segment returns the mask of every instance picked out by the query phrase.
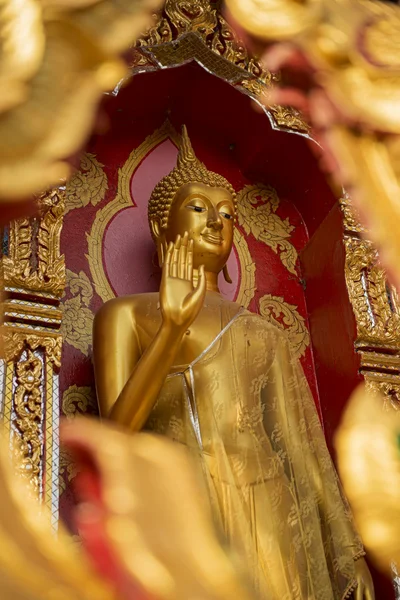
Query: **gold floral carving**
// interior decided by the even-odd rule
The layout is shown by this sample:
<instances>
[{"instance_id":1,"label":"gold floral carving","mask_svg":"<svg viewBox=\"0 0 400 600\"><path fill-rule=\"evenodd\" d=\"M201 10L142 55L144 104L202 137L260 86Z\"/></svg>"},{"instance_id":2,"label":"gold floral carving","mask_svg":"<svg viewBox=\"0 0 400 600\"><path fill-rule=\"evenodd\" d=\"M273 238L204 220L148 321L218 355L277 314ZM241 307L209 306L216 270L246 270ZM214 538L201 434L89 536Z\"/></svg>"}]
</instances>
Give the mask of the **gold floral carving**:
<instances>
[{"instance_id":1,"label":"gold floral carving","mask_svg":"<svg viewBox=\"0 0 400 600\"><path fill-rule=\"evenodd\" d=\"M256 288L255 280L256 266L252 258L245 238L236 227L234 233L234 246L238 255L240 266L241 281L240 286L236 300L241 306L248 307L255 294Z\"/></svg>"},{"instance_id":2,"label":"gold floral carving","mask_svg":"<svg viewBox=\"0 0 400 600\"><path fill-rule=\"evenodd\" d=\"M400 312L396 290L388 283L385 269L380 265L377 251L369 241L346 235L344 240L346 252L345 274L347 287L355 316L357 325L357 347L380 347L400 350Z\"/></svg>"},{"instance_id":3,"label":"gold floral carving","mask_svg":"<svg viewBox=\"0 0 400 600\"><path fill-rule=\"evenodd\" d=\"M42 374L42 360L28 349L25 358L16 365L16 385L14 399L14 408L15 416L12 420L12 424L18 431L18 443L16 447L20 474L28 481L32 496L39 497L40 491L41 449L42 449L41 440L42 400L41 386Z\"/></svg>"},{"instance_id":4,"label":"gold floral carving","mask_svg":"<svg viewBox=\"0 0 400 600\"><path fill-rule=\"evenodd\" d=\"M92 388L88 386L79 386L73 385L64 391L62 399L62 413L69 419L73 418L78 414L85 414L90 406L92 409L96 407L96 402L95 395Z\"/></svg>"},{"instance_id":5,"label":"gold floral carving","mask_svg":"<svg viewBox=\"0 0 400 600\"><path fill-rule=\"evenodd\" d=\"M104 199L108 186L107 177L103 169L103 165L96 158L93 154L87 153L82 156L79 169L66 185L65 196L65 212L86 206L89 204L95 206Z\"/></svg>"},{"instance_id":6,"label":"gold floral carving","mask_svg":"<svg viewBox=\"0 0 400 600\"><path fill-rule=\"evenodd\" d=\"M275 189L270 186L260 186L246 185L238 195L237 201L238 211L238 221L248 235L251 232L256 239L265 243L278 255L283 264L291 274L296 274L296 263L298 256L296 249L290 242L290 237L294 227L289 222L288 218L282 220L276 213L280 203Z\"/></svg>"},{"instance_id":7,"label":"gold floral carving","mask_svg":"<svg viewBox=\"0 0 400 600\"><path fill-rule=\"evenodd\" d=\"M92 328L94 316L89 306L93 296L92 284L86 274L82 270L78 275L67 269L67 288L73 296L63 301L63 315L61 331L64 341L79 350L87 357L92 343Z\"/></svg>"},{"instance_id":8,"label":"gold floral carving","mask_svg":"<svg viewBox=\"0 0 400 600\"><path fill-rule=\"evenodd\" d=\"M16 331L6 326L3 331L4 352L5 358L7 362L17 362L26 346L34 351L40 348L44 349L46 356L55 368L60 368L61 364L61 357L62 339L60 335L50 335L45 332L39 331L33 334L28 330L23 329Z\"/></svg>"},{"instance_id":9,"label":"gold floral carving","mask_svg":"<svg viewBox=\"0 0 400 600\"><path fill-rule=\"evenodd\" d=\"M60 236L64 211L64 188L57 188L43 194L38 198L39 216L35 219L24 219L13 221L10 225L8 255L2 258L4 285L35 291L50 293L58 297L63 293L65 282L65 273L64 258L60 252Z\"/></svg>"},{"instance_id":10,"label":"gold floral carving","mask_svg":"<svg viewBox=\"0 0 400 600\"><path fill-rule=\"evenodd\" d=\"M60 495L65 491L67 486L67 482L70 483L74 478L78 472L75 461L74 462L70 453L61 448L59 458L59 491Z\"/></svg>"},{"instance_id":11,"label":"gold floral carving","mask_svg":"<svg viewBox=\"0 0 400 600\"><path fill-rule=\"evenodd\" d=\"M235 32L222 15L220 9L211 4L210 0L167 0L163 12L156 16L154 26L138 40L131 64L132 71L179 65L194 59L215 75L237 86L254 98L258 98L277 81L278 77L264 68L259 60L251 55ZM268 110L276 127L305 133L309 131L309 127L298 111L290 107L275 106Z\"/></svg>"},{"instance_id":12,"label":"gold floral carving","mask_svg":"<svg viewBox=\"0 0 400 600\"><path fill-rule=\"evenodd\" d=\"M275 296L268 294L262 297L259 302L260 314L270 322L282 330L287 331L289 343L294 356L299 358L303 356L310 343L310 336L304 318L297 312L297 306L292 305L284 301L282 297Z\"/></svg>"},{"instance_id":13,"label":"gold floral carving","mask_svg":"<svg viewBox=\"0 0 400 600\"><path fill-rule=\"evenodd\" d=\"M400 305L397 292L388 280L385 270L380 263L378 252L372 243L368 239L368 231L360 225L358 216L348 196L341 201L344 222L345 270L346 284L356 323L357 335L355 346L360 355L360 370L367 383L367 388L371 391L380 391L385 399L385 406L394 406L400 409ZM360 237L361 232L364 237Z\"/></svg>"},{"instance_id":14,"label":"gold floral carving","mask_svg":"<svg viewBox=\"0 0 400 600\"><path fill-rule=\"evenodd\" d=\"M79 386L73 385L64 391L62 399L62 414L69 419L73 419L78 414L84 414L88 412L88 409L97 410L95 395L92 388L88 386ZM76 465L67 451L61 450L60 454L59 479L59 484L60 494L64 492L66 488L66 482L70 483L77 473Z\"/></svg>"}]
</instances>

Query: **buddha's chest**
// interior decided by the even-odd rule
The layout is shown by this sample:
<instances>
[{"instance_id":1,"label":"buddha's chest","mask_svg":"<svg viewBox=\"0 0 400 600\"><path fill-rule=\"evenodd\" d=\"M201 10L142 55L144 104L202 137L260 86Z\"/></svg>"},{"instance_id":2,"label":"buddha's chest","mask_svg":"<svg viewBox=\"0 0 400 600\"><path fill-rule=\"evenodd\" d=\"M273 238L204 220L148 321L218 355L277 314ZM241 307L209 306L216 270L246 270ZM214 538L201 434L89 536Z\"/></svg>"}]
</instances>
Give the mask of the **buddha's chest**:
<instances>
[{"instance_id":1,"label":"buddha's chest","mask_svg":"<svg viewBox=\"0 0 400 600\"><path fill-rule=\"evenodd\" d=\"M215 344L223 326L219 307L211 306L204 306L197 318L185 332L181 340L178 352L174 361L174 365L183 365L192 363L197 358L211 345ZM156 335L161 325L161 314L159 309L152 319L146 319L140 328L140 345L144 353Z\"/></svg>"}]
</instances>

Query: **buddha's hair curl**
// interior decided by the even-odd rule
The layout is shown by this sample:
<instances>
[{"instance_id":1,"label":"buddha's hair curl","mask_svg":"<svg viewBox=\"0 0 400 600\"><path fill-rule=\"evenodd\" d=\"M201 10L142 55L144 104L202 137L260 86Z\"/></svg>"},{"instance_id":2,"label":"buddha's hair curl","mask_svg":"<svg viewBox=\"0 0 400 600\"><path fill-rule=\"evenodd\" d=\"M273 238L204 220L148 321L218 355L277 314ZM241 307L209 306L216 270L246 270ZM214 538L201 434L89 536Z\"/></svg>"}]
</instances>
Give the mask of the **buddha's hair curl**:
<instances>
[{"instance_id":1,"label":"buddha's hair curl","mask_svg":"<svg viewBox=\"0 0 400 600\"><path fill-rule=\"evenodd\" d=\"M148 215L149 225L156 220L160 223L161 229L166 229L168 225L171 206L177 192L183 185L190 183L198 183L207 185L213 187L218 187L226 189L232 196L235 208L235 217L236 215L236 194L232 185L222 176L207 169L204 164L199 161L195 155L186 131L185 125L182 132L182 138L176 167L156 185L151 195L148 206ZM155 236L152 227L150 226L152 236L155 242Z\"/></svg>"}]
</instances>

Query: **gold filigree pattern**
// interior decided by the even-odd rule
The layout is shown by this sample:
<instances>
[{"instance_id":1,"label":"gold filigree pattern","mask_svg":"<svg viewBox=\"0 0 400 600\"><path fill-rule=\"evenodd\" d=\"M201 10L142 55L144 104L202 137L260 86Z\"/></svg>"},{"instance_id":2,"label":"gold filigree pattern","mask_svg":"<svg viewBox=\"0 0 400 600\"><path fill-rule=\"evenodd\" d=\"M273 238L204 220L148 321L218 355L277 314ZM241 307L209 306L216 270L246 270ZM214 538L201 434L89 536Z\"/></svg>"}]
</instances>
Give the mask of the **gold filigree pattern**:
<instances>
[{"instance_id":1,"label":"gold filigree pattern","mask_svg":"<svg viewBox=\"0 0 400 600\"><path fill-rule=\"evenodd\" d=\"M92 328L94 316L89 306L93 296L92 284L86 274L82 270L78 275L69 270L67 270L67 287L72 295L72 298L65 299L63 303L63 315L61 331L65 342L73 346L87 356L92 343Z\"/></svg>"},{"instance_id":2,"label":"gold filigree pattern","mask_svg":"<svg viewBox=\"0 0 400 600\"><path fill-rule=\"evenodd\" d=\"M60 496L65 491L67 487L67 483L70 484L77 474L78 470L76 464L69 452L61 448L60 452L59 463L59 490Z\"/></svg>"},{"instance_id":3,"label":"gold filigree pattern","mask_svg":"<svg viewBox=\"0 0 400 600\"><path fill-rule=\"evenodd\" d=\"M26 355L16 366L16 385L14 399L14 406L15 416L12 420L12 424L18 432L17 454L19 467L18 471L28 482L32 496L38 498L40 494L40 479L42 446L41 439L42 401L41 385L42 375L42 360L28 348Z\"/></svg>"},{"instance_id":4,"label":"gold filigree pattern","mask_svg":"<svg viewBox=\"0 0 400 600\"><path fill-rule=\"evenodd\" d=\"M62 401L62 413L69 419L73 418L78 414L83 414L87 412L89 408L93 409L97 408L95 395L92 388L88 386L79 386L73 385L64 391Z\"/></svg>"},{"instance_id":5,"label":"gold filigree pattern","mask_svg":"<svg viewBox=\"0 0 400 600\"><path fill-rule=\"evenodd\" d=\"M51 293L58 297L62 294L65 284L65 273L64 258L60 252L60 236L64 211L64 188L57 188L43 194L38 198L39 214L37 219L25 219L13 221L10 226L8 255L2 258L3 273L5 286L22 288L33 291Z\"/></svg>"},{"instance_id":6,"label":"gold filigree pattern","mask_svg":"<svg viewBox=\"0 0 400 600\"><path fill-rule=\"evenodd\" d=\"M132 71L177 66L191 60L195 60L213 74L237 86L256 99L266 93L278 79L278 76L265 69L260 61L249 53L244 44L222 15L219 6L215 7L209 0L167 0L163 12L156 16L153 27L139 39L131 58L131 67ZM291 107L275 106L268 110L276 127L307 133L310 129L298 110Z\"/></svg>"},{"instance_id":7,"label":"gold filigree pattern","mask_svg":"<svg viewBox=\"0 0 400 600\"><path fill-rule=\"evenodd\" d=\"M305 320L297 311L297 306L292 305L284 301L282 297L275 296L268 294L262 297L259 302L260 314L270 322L282 330L287 331L288 335L289 344L293 353L296 358L302 357L310 343L310 337Z\"/></svg>"},{"instance_id":8,"label":"gold filigree pattern","mask_svg":"<svg viewBox=\"0 0 400 600\"><path fill-rule=\"evenodd\" d=\"M379 392L384 399L384 407L400 409L400 306L397 291L388 281L385 270L380 263L378 252L372 243L368 239L368 230L360 224L358 215L352 204L351 200L348 196L340 201L343 215L344 226L345 266L345 276L348 293L356 321L357 335L355 346L360 355L360 371L366 382L368 391L374 393ZM366 237L361 238L360 234Z\"/></svg>"},{"instance_id":9,"label":"gold filigree pattern","mask_svg":"<svg viewBox=\"0 0 400 600\"><path fill-rule=\"evenodd\" d=\"M296 269L296 263L298 255L296 250L289 240L294 227L289 222L288 218L282 220L276 213L280 203L275 189L270 186L260 186L246 185L238 195L237 201L238 221L245 231L247 235L252 234L256 239L265 243L278 255L283 264L290 273L297 274Z\"/></svg>"},{"instance_id":10,"label":"gold filigree pattern","mask_svg":"<svg viewBox=\"0 0 400 600\"><path fill-rule=\"evenodd\" d=\"M61 335L49 335L48 333L39 331L33 334L28 330L13 331L10 327L5 327L3 337L5 358L7 362L17 362L26 344L32 351L41 348L45 350L46 356L55 368L61 367L61 355L62 339Z\"/></svg>"},{"instance_id":11,"label":"gold filigree pattern","mask_svg":"<svg viewBox=\"0 0 400 600\"><path fill-rule=\"evenodd\" d=\"M93 389L88 386L79 386L73 385L63 392L61 408L62 414L69 419L73 419L79 414L86 414L88 411L93 412L97 412L97 405L95 395ZM61 494L66 490L67 484L71 482L77 474L76 462L72 460L70 453L62 448L60 453L59 476L59 489Z\"/></svg>"},{"instance_id":12,"label":"gold filigree pattern","mask_svg":"<svg viewBox=\"0 0 400 600\"><path fill-rule=\"evenodd\" d=\"M393 287L388 284L385 269L380 265L377 251L369 241L346 235L344 240L346 252L345 274L347 287L355 316L357 325L357 347L369 347L397 349L400 347L400 313L397 295Z\"/></svg>"},{"instance_id":13,"label":"gold filigree pattern","mask_svg":"<svg viewBox=\"0 0 400 600\"><path fill-rule=\"evenodd\" d=\"M103 169L103 165L96 158L93 154L87 153L82 156L79 169L72 178L66 185L65 196L65 213L73 209L83 207L89 204L95 206L104 199L108 186L107 177Z\"/></svg>"},{"instance_id":14,"label":"gold filigree pattern","mask_svg":"<svg viewBox=\"0 0 400 600\"><path fill-rule=\"evenodd\" d=\"M254 297L256 290L255 273L256 275L256 266L252 258L245 238L241 233L238 228L234 228L234 247L238 255L240 266L241 281L240 286L236 300L237 303L247 308Z\"/></svg>"},{"instance_id":15,"label":"gold filigree pattern","mask_svg":"<svg viewBox=\"0 0 400 600\"><path fill-rule=\"evenodd\" d=\"M365 227L361 223L360 218L358 212L353 205L349 196L345 195L339 200L342 212L343 218L343 223L345 231L351 233L365 233L366 231Z\"/></svg>"}]
</instances>

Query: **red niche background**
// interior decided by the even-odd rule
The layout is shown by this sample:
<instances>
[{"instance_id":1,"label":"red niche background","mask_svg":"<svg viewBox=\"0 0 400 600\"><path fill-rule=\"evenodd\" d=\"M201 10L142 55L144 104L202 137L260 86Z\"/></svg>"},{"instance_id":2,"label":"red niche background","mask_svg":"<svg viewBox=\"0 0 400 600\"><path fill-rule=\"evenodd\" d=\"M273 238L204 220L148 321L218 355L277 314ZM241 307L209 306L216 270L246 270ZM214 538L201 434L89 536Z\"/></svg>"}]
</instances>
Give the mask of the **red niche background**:
<instances>
[{"instance_id":1,"label":"red niche background","mask_svg":"<svg viewBox=\"0 0 400 600\"><path fill-rule=\"evenodd\" d=\"M186 125L196 154L210 170L220 173L230 181L245 205L245 186L273 186L279 199L277 207L267 201L272 219L265 222L286 233L275 249L271 230L262 236L251 225L252 212L267 202L261 193L256 205L247 209L244 220L237 224L236 247L229 265L234 284L223 286L223 292L234 300L246 287L248 309L260 313L266 305L277 311L274 318L285 328L292 327L294 341L300 341L302 364L314 395L331 452L333 435L348 397L359 380L357 356L353 350L356 328L344 281L344 255L342 223L338 203L319 168L308 140L302 136L272 130L268 116L257 111L251 99L193 63L178 68L137 75L115 96L110 96L104 101L98 122L98 130L89 143L79 171L69 187L62 237L62 251L66 256L67 288L64 300L64 344L60 381L63 413L71 417L78 413L97 413L91 355L91 329L93 316L105 300L116 295L158 290L160 275L148 226L146 206L153 186L175 165L180 128ZM69 484L74 475L67 457L61 456L61 517L70 525L71 498ZM391 598L391 584L379 583L380 597ZM297 257L294 268L288 268L285 252Z\"/></svg>"}]
</instances>

